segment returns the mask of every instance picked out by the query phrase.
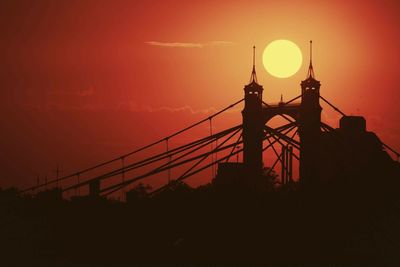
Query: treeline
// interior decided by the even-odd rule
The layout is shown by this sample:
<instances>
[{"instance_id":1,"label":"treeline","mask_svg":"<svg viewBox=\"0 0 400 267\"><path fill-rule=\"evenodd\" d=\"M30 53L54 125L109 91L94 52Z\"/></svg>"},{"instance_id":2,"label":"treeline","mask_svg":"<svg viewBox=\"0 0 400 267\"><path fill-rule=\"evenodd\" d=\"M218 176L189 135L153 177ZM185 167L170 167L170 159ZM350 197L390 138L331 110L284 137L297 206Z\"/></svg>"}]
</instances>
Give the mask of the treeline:
<instances>
[{"instance_id":1,"label":"treeline","mask_svg":"<svg viewBox=\"0 0 400 267\"><path fill-rule=\"evenodd\" d=\"M233 186L225 187L217 186L213 183L193 189L182 182L173 182L169 188L149 196L150 188L141 184L128 194L126 203L102 198L83 197L66 200L59 197L56 193L39 196L19 195L16 189L0 190L1 224L0 237L0 258L7 267L10 263L20 264L35 263L41 265L68 266L80 264L114 265L133 264L146 264L150 265L177 264L259 263L264 266L273 265L357 265L362 264L378 266L400 264L400 218L399 177L396 172L383 176L353 177L352 181L332 183L316 188L303 188L296 183L273 187L267 186L261 190Z\"/></svg>"}]
</instances>

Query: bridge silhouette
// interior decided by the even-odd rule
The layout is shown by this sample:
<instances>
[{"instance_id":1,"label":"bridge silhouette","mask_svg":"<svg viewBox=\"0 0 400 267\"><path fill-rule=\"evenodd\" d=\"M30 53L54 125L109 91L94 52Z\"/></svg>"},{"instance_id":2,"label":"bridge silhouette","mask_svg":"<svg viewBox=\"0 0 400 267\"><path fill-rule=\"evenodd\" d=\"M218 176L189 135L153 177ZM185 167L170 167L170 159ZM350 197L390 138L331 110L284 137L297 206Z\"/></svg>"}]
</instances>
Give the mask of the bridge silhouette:
<instances>
[{"instance_id":1,"label":"bridge silhouette","mask_svg":"<svg viewBox=\"0 0 400 267\"><path fill-rule=\"evenodd\" d=\"M366 122L363 117L347 115L320 94L320 82L316 79L311 59L306 79L302 81L299 95L291 100L274 103L263 102L263 88L257 81L253 50L253 66L249 82L244 88L244 98L201 120L150 144L96 165L59 177L60 169L56 170L56 178L19 191L0 190L0 237L0 253L2 261L12 266L19 262L69 266L75 263L96 263L114 266L123 263L163 263L238 263L261 262L279 265L321 263L337 265L379 265L400 262L398 253L400 246L400 204L398 199L400 184L400 164L387 153L391 153L399 160L399 153L381 141L374 133L366 131ZM244 103L242 122L215 133L215 118ZM208 126L209 134L181 145L172 146L174 139L196 127ZM321 120L322 102L341 115L339 127L335 129ZM194 189L187 186L183 181L210 169L213 177L211 183ZM150 192L141 182L154 178L160 174L168 176L168 182ZM264 166L263 157L265 150L276 157ZM119 193L126 194L126 202L109 199ZM273 127L272 118L279 118L284 123ZM71 201L62 197L64 192L72 194ZM154 152L155 148L166 148L161 152ZM243 154L243 161L239 161L239 153ZM276 169L281 170L277 181Z\"/></svg>"},{"instance_id":2,"label":"bridge silhouette","mask_svg":"<svg viewBox=\"0 0 400 267\"><path fill-rule=\"evenodd\" d=\"M207 169L212 168L216 179L229 173L238 172L246 176L247 183L257 184L253 180L263 174L263 151L272 150L276 158L268 170L267 175L279 164L281 168L280 182L281 186L293 182L293 160L297 160L299 168L299 183L303 186L311 186L318 184L321 174L319 158L321 154L323 134L331 133L336 141L341 142L341 132L350 129L361 131L365 131L365 120L361 117L348 116L320 94L320 83L315 77L312 62L312 43L310 40L310 61L307 78L301 82L301 94L288 101L283 101L282 96L280 103L268 104L262 100L263 87L258 83L255 66L255 47L253 47L253 66L249 84L244 87L244 98L229 105L225 108L205 118L159 140L109 160L64 176L55 178L22 190L20 194L36 192L66 181L73 183L56 189L59 194L71 191L79 192L80 188L89 188L89 196L107 196L124 189L139 181L150 178L159 173L168 173L168 183L154 190L151 195L170 187L171 181L183 181ZM234 108L244 101L244 108L242 113L243 123L213 134L213 119ZM171 147L170 143L172 139L194 128L209 123L210 135L176 147ZM341 123L342 129L336 129L321 121L321 111L320 100L332 108L342 116ZM127 160L140 152L148 150L164 143L166 150L128 164ZM278 116L285 120L286 124L275 128L267 124L271 119ZM235 164L228 164L229 160L239 153L243 153L243 162ZM379 146L386 149L399 159L400 154L389 146L379 140ZM186 168L178 177L171 177L171 169ZM121 167L110 170L101 170L120 161ZM128 176L134 171L144 170L142 174ZM281 146L281 153L275 148L277 144ZM84 174L90 178L81 179ZM102 185L107 179L107 187ZM205 164L207 159L211 159L210 163ZM204 150L210 146L209 152Z\"/></svg>"}]
</instances>

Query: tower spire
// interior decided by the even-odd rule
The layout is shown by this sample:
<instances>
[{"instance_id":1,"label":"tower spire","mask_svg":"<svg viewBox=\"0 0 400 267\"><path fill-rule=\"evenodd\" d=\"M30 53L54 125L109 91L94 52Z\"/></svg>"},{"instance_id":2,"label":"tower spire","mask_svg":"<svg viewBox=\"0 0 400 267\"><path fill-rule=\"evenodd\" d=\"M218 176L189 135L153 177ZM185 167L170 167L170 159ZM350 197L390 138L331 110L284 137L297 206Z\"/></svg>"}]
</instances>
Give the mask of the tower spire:
<instances>
[{"instance_id":1,"label":"tower spire","mask_svg":"<svg viewBox=\"0 0 400 267\"><path fill-rule=\"evenodd\" d=\"M310 40L310 60L308 73L307 77L308 75L308 78L314 78L314 72L312 62L312 40Z\"/></svg>"},{"instance_id":2,"label":"tower spire","mask_svg":"<svg viewBox=\"0 0 400 267\"><path fill-rule=\"evenodd\" d=\"M255 48L257 47L253 46L253 71L255 68Z\"/></svg>"},{"instance_id":3,"label":"tower spire","mask_svg":"<svg viewBox=\"0 0 400 267\"><path fill-rule=\"evenodd\" d=\"M253 65L250 81L251 84L253 82L258 83L257 78L255 67L255 52L256 48L257 47L253 46Z\"/></svg>"}]
</instances>

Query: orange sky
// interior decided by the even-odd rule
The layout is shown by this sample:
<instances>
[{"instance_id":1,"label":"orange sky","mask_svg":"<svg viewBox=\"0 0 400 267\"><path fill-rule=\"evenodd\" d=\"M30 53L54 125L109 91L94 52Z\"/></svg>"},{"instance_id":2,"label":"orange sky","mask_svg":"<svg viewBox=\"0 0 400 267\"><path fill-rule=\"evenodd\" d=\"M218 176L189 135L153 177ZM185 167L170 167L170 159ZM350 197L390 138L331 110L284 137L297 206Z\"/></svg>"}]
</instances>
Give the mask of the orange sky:
<instances>
[{"instance_id":1,"label":"orange sky","mask_svg":"<svg viewBox=\"0 0 400 267\"><path fill-rule=\"evenodd\" d=\"M249 81L253 43L257 46L257 70L259 82L264 86L264 101L277 102L282 92L286 100L299 94L299 82L306 76L308 53L308 40L314 41L314 65L316 77L321 81L321 94L341 108L347 114L366 116L368 129L376 133L385 142L400 151L400 94L399 90L400 4L396 1L296 1L137 1L1 1L0 6L0 111L1 127L0 155L2 163L0 186L24 186L35 183L35 177L54 176L53 171L57 163L61 164L65 174L126 152L171 133L241 98L243 85ZM298 44L303 52L304 64L297 74L287 79L270 77L261 65L261 51L271 40L287 38ZM216 129L223 129L241 121L239 110L228 115L216 125ZM323 120L336 127L338 116L328 107L324 108ZM192 133L196 137L208 134L205 126Z\"/></svg>"}]
</instances>

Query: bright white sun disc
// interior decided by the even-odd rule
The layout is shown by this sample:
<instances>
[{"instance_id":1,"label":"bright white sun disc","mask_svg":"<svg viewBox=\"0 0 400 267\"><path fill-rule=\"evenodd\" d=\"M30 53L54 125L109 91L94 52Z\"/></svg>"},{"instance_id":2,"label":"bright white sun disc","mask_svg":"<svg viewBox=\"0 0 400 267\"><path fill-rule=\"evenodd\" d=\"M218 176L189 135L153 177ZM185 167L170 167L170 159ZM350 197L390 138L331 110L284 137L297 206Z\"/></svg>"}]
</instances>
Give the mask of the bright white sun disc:
<instances>
[{"instance_id":1,"label":"bright white sun disc","mask_svg":"<svg viewBox=\"0 0 400 267\"><path fill-rule=\"evenodd\" d=\"M300 48L296 44L291 41L281 39L283 40L276 40L272 42L267 45L263 52L263 64L268 73L275 77L282 78L287 78L294 75L300 68L302 63L302 54Z\"/></svg>"}]
</instances>

